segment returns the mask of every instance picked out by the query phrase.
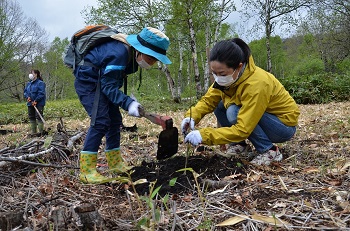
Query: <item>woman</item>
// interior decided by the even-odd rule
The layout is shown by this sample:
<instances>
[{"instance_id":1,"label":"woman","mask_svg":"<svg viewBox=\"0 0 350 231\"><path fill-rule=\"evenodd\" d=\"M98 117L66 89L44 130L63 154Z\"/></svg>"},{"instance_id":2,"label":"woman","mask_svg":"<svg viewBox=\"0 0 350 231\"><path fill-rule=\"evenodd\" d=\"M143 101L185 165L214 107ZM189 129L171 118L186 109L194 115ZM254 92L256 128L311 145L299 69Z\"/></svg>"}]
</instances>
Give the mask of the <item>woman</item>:
<instances>
[{"instance_id":1,"label":"woman","mask_svg":"<svg viewBox=\"0 0 350 231\"><path fill-rule=\"evenodd\" d=\"M108 165L111 172L118 173L127 171L129 168L122 158L120 150L120 128L122 124L122 116L119 108L124 109L130 115L136 117L140 117L139 109L142 107L136 100L125 94L120 89L124 84L125 75L136 72L140 66L140 68L148 69L158 61L169 65L171 62L165 54L170 44L169 39L164 33L155 28L147 27L142 30L138 35L131 35L117 34L112 36L114 40L103 43L91 49L86 55L84 59L84 63L89 63L93 65L87 65L77 66L74 72L75 77L75 88L80 101L91 118L91 123L86 136L83 149L80 154L80 179L83 183L98 184L104 183L110 181L110 179L100 174L96 169L98 151L103 137L105 137L106 143L105 152Z\"/></svg>"},{"instance_id":2,"label":"woman","mask_svg":"<svg viewBox=\"0 0 350 231\"><path fill-rule=\"evenodd\" d=\"M38 135L37 132L37 127L39 131L39 135L43 135L44 125L42 120L38 112L43 116L44 107L46 102L46 84L44 83L39 70L32 70L29 76L30 81L27 84L24 90L24 96L27 101L28 111L28 115L31 126L31 135L34 136Z\"/></svg>"},{"instance_id":3,"label":"woman","mask_svg":"<svg viewBox=\"0 0 350 231\"><path fill-rule=\"evenodd\" d=\"M209 145L231 144L227 151L228 154L241 154L249 148L245 140L248 139L254 146L258 154L251 162L258 165L268 165L273 161L281 161L283 157L278 148L274 143L281 143L289 140L294 136L300 112L296 103L283 86L272 74L267 72L255 65L251 53L249 46L242 40L238 38L228 40L220 41L212 49L210 55L210 68L215 79L214 83L196 105L187 111L181 125L182 131L185 135L189 126L193 131L187 134L184 141L196 146L201 143ZM203 128L198 130L194 130L194 125L198 123L205 115L214 112L222 128Z\"/></svg>"}]
</instances>

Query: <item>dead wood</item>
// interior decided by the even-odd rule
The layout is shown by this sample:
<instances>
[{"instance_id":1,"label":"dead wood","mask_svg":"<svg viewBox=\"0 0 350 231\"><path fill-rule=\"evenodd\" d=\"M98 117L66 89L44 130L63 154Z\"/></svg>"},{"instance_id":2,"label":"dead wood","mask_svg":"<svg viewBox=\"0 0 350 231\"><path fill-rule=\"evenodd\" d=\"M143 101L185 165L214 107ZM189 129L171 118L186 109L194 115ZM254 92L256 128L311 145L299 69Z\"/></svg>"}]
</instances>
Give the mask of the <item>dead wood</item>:
<instances>
[{"instance_id":1,"label":"dead wood","mask_svg":"<svg viewBox=\"0 0 350 231\"><path fill-rule=\"evenodd\" d=\"M30 165L41 167L45 167L62 168L72 168L79 169L78 167L69 165L59 165L49 164L45 164L34 162L24 160L21 158L26 158L25 156L21 156L18 158L12 158L0 157L0 161L3 161L1 162L0 163L0 167L5 166L5 164L3 165L1 165L2 162L6 162L21 163L25 164ZM35 157L41 156L42 153L36 153ZM30 157L27 158L33 158L34 156ZM49 152L44 152L47 153Z\"/></svg>"},{"instance_id":2,"label":"dead wood","mask_svg":"<svg viewBox=\"0 0 350 231\"><path fill-rule=\"evenodd\" d=\"M74 208L74 210L78 215L80 219L80 221L83 227L83 230L102 230L105 228L104 225L104 221L99 213L96 209L94 205L90 204L82 204Z\"/></svg>"},{"instance_id":3,"label":"dead wood","mask_svg":"<svg viewBox=\"0 0 350 231\"><path fill-rule=\"evenodd\" d=\"M31 165L39 167L69 168L76 168L75 166L67 165L61 165L47 164L30 161L31 159L40 158L45 155L53 155L55 153L61 158L69 162L68 156L73 150L75 142L81 139L86 132L80 132L70 137L61 127L60 131L53 134L52 138L48 137L40 139L35 139L31 140L27 143L15 148L7 147L0 150L0 168L10 165L12 163L19 163Z\"/></svg>"},{"instance_id":4,"label":"dead wood","mask_svg":"<svg viewBox=\"0 0 350 231\"><path fill-rule=\"evenodd\" d=\"M14 228L22 225L24 212L22 211L16 210L18 211L0 212L0 230L5 230L3 231L15 229Z\"/></svg>"}]
</instances>

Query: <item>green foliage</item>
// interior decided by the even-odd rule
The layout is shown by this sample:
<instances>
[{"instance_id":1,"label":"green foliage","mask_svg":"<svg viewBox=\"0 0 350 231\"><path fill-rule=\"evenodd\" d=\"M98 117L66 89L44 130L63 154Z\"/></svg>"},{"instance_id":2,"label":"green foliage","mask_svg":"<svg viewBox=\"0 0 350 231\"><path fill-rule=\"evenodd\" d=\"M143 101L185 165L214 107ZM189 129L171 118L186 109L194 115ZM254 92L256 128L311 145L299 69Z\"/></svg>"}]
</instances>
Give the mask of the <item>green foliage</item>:
<instances>
[{"instance_id":1,"label":"green foliage","mask_svg":"<svg viewBox=\"0 0 350 231\"><path fill-rule=\"evenodd\" d=\"M24 102L22 103L12 103L0 104L0 125L9 124L11 123L16 124L27 121L27 116L28 118L27 111L27 107L25 103Z\"/></svg>"},{"instance_id":2,"label":"green foliage","mask_svg":"<svg viewBox=\"0 0 350 231\"><path fill-rule=\"evenodd\" d=\"M332 101L345 101L350 100L350 75L346 75L332 74L326 73L328 74L320 74L308 76L299 76L301 75L285 78L280 80L286 89L299 104L309 104L328 103Z\"/></svg>"},{"instance_id":3,"label":"green foliage","mask_svg":"<svg viewBox=\"0 0 350 231\"><path fill-rule=\"evenodd\" d=\"M69 100L64 100L50 101L46 104L44 112L47 118L59 118L61 117L73 119L83 119L87 117L87 115L84 109L79 100L75 99L71 99Z\"/></svg>"},{"instance_id":4,"label":"green foliage","mask_svg":"<svg viewBox=\"0 0 350 231\"><path fill-rule=\"evenodd\" d=\"M348 72L349 74L350 70L349 72L350 62L350 57L347 57L347 58L338 63L337 63L336 67L337 65L337 69L340 73L344 73Z\"/></svg>"},{"instance_id":5,"label":"green foliage","mask_svg":"<svg viewBox=\"0 0 350 231\"><path fill-rule=\"evenodd\" d=\"M265 39L261 39L259 40L255 40L250 43L249 44L250 50L251 48L252 55L254 59L255 64L260 67L264 69L266 69L267 62L267 58L266 45L265 46L266 41Z\"/></svg>"},{"instance_id":6,"label":"green foliage","mask_svg":"<svg viewBox=\"0 0 350 231\"><path fill-rule=\"evenodd\" d=\"M286 53L284 50L284 45L282 40L279 36L275 36L270 38L271 55L273 74L274 74L279 77L283 77L285 72ZM266 70L267 66L267 57L266 44L266 40L264 37L263 39L257 40L252 41L249 45L251 49L252 55L254 59L255 64L260 67Z\"/></svg>"},{"instance_id":7,"label":"green foliage","mask_svg":"<svg viewBox=\"0 0 350 231\"><path fill-rule=\"evenodd\" d=\"M162 203L168 212L170 212L168 207L167 204L170 198L169 194L168 193L162 198L159 194L160 188L161 190L162 185L159 186L155 188L156 182L158 181L153 181L155 182L150 182L149 189L150 187L149 195L147 196L140 196L135 192L135 193L138 198L146 203L148 212L148 215L143 217L136 225L137 228L141 228L147 230L155 230L156 224L158 224L161 220L162 209L158 204L157 202L162 202ZM170 186L174 186L176 182L177 178L174 178L170 180L169 184Z\"/></svg>"},{"instance_id":8,"label":"green foliage","mask_svg":"<svg viewBox=\"0 0 350 231\"><path fill-rule=\"evenodd\" d=\"M84 119L88 116L83 107L78 99L68 99L65 100L48 101L44 109L44 117L49 120L52 119L58 119L61 117L67 119ZM190 105L187 101L183 103L174 103L170 96L164 93L164 97L161 97L147 93L147 94L140 90L134 93L138 100L148 111L152 112L175 111L179 110L184 111L188 109ZM20 103L8 103L0 104L0 125L7 124L14 124L27 123L28 119L26 102L22 102Z\"/></svg>"},{"instance_id":9,"label":"green foliage","mask_svg":"<svg viewBox=\"0 0 350 231\"><path fill-rule=\"evenodd\" d=\"M324 71L324 66L323 61L317 58L307 58L297 63L299 64L297 64L291 71L291 75L307 76L308 75L315 75L319 73L323 73Z\"/></svg>"},{"instance_id":10,"label":"green foliage","mask_svg":"<svg viewBox=\"0 0 350 231\"><path fill-rule=\"evenodd\" d=\"M75 100L68 100L48 101L44 109L44 114L45 118L49 119L53 119L55 118L59 119L60 117L72 119L83 119L87 117L87 115L84 109L80 103L76 98ZM28 122L27 107L25 102L21 103L12 103L0 104L0 124L7 124L14 123L12 124L26 123Z\"/></svg>"}]
</instances>

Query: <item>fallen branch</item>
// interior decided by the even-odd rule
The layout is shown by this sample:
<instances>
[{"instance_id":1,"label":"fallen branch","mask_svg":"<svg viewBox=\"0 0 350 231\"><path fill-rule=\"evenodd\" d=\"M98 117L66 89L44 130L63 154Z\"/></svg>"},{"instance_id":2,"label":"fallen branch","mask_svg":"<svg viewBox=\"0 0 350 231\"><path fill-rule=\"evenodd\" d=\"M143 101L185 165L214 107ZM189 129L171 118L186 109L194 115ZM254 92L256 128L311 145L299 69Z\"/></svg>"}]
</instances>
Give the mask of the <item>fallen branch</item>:
<instances>
[{"instance_id":1,"label":"fallen branch","mask_svg":"<svg viewBox=\"0 0 350 231\"><path fill-rule=\"evenodd\" d=\"M0 149L0 154L10 149L10 147L6 147L2 149Z\"/></svg>"},{"instance_id":2,"label":"fallen branch","mask_svg":"<svg viewBox=\"0 0 350 231\"><path fill-rule=\"evenodd\" d=\"M17 160L25 160L41 156L42 155L49 153L53 150L54 150L54 147L52 147L48 149L47 150L36 153L23 155L18 157L8 158L10 159L19 161ZM5 166L9 165L10 162L8 161L4 161L3 158L5 157L0 157L1 162L0 163L0 168Z\"/></svg>"},{"instance_id":3,"label":"fallen branch","mask_svg":"<svg viewBox=\"0 0 350 231\"><path fill-rule=\"evenodd\" d=\"M70 138L67 143L67 147L70 152L72 151L73 147L74 144L76 140L80 139L85 133L86 132L81 132L76 135Z\"/></svg>"},{"instance_id":4,"label":"fallen branch","mask_svg":"<svg viewBox=\"0 0 350 231\"><path fill-rule=\"evenodd\" d=\"M62 168L71 168L78 169L80 168L70 165L61 165L45 164L23 160L15 158L1 157L0 156L0 161L8 162L22 163L35 166L44 167ZM0 166L1 168L1 165ZM1 164L1 162L0 163Z\"/></svg>"}]
</instances>

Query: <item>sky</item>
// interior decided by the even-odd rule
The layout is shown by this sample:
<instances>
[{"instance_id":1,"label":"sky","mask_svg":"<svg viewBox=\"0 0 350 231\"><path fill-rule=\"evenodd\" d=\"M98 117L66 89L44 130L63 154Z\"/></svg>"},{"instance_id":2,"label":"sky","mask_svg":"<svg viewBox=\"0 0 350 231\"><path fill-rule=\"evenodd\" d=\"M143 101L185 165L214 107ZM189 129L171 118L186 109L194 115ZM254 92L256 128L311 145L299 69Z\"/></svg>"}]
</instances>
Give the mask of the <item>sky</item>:
<instances>
[{"instance_id":1,"label":"sky","mask_svg":"<svg viewBox=\"0 0 350 231\"><path fill-rule=\"evenodd\" d=\"M82 10L87 6L97 6L97 0L17 0L22 9L25 16L30 17L35 19L42 28L46 30L48 34L49 43L53 41L55 37L59 37L63 39L67 37L70 39L73 33L85 26L84 20L81 14Z\"/></svg>"},{"instance_id":2,"label":"sky","mask_svg":"<svg viewBox=\"0 0 350 231\"><path fill-rule=\"evenodd\" d=\"M66 38L70 39L73 33L85 26L84 20L81 13L84 8L88 6L97 6L97 0L17 0L26 16L34 18L42 28L46 30L48 34L48 38L49 42L53 41L56 36L60 37L62 39ZM240 17L238 12L233 12L230 16L226 21L230 23L240 22ZM241 38L245 39L242 33ZM237 28L239 32L239 28Z\"/></svg>"}]
</instances>

